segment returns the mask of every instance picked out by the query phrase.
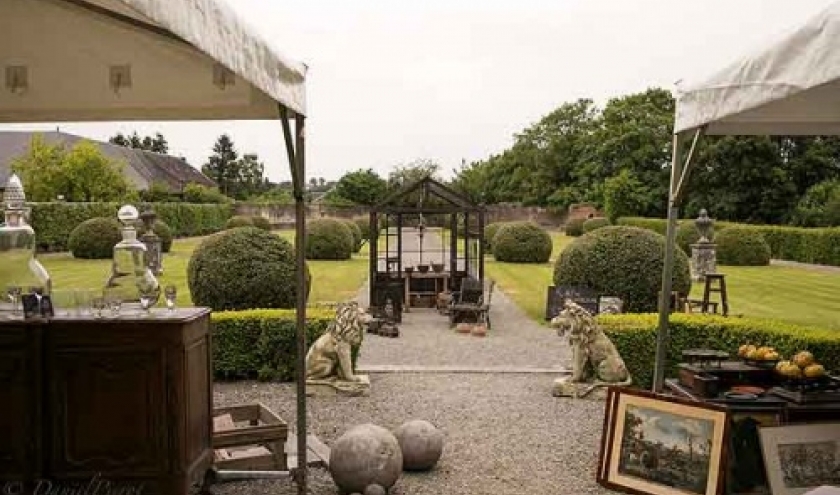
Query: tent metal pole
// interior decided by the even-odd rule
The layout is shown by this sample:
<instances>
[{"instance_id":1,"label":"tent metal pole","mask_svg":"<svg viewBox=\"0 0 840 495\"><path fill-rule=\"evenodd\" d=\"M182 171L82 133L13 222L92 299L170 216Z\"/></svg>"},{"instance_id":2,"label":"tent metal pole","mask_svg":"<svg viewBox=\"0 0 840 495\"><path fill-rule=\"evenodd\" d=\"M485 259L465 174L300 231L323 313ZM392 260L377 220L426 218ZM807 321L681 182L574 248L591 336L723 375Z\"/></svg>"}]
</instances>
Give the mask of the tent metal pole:
<instances>
[{"instance_id":1,"label":"tent metal pole","mask_svg":"<svg viewBox=\"0 0 840 495\"><path fill-rule=\"evenodd\" d=\"M306 333L306 309L308 292L305 260L306 210L304 189L305 185L305 116L296 113L295 118L295 160L294 164L295 174L294 190L296 209L296 227L295 242L297 285L296 324L297 396L297 450L298 460L296 474L299 495L308 494L307 433L306 372L306 354L307 350Z\"/></svg>"},{"instance_id":2,"label":"tent metal pole","mask_svg":"<svg viewBox=\"0 0 840 495\"><path fill-rule=\"evenodd\" d=\"M682 174L682 158L681 149L682 141L679 134L675 134L673 141L673 151L671 177L669 190L668 217L662 279L659 306L659 317L653 385L653 392L662 392L667 362L669 330L669 319L672 285L673 267L678 207L676 201L676 189Z\"/></svg>"}]
</instances>

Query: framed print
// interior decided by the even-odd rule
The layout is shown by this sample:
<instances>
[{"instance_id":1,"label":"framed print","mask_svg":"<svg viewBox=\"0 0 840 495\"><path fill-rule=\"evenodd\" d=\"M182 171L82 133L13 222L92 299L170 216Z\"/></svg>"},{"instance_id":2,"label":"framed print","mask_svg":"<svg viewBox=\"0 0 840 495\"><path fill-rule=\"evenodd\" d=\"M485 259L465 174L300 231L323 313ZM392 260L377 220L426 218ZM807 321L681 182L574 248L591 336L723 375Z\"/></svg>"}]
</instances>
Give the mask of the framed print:
<instances>
[{"instance_id":1,"label":"framed print","mask_svg":"<svg viewBox=\"0 0 840 495\"><path fill-rule=\"evenodd\" d=\"M616 388L611 408L612 425L604 432L602 454L605 458L602 468L603 476L599 481L604 487L635 494L658 495L719 495L723 492L725 467L726 437L729 423L727 409L721 406L685 400L639 390Z\"/></svg>"},{"instance_id":2,"label":"framed print","mask_svg":"<svg viewBox=\"0 0 840 495\"><path fill-rule=\"evenodd\" d=\"M766 471L771 490L774 495L802 495L823 485L840 485L840 423L814 423L760 428L759 433Z\"/></svg>"},{"instance_id":3,"label":"framed print","mask_svg":"<svg viewBox=\"0 0 840 495\"><path fill-rule=\"evenodd\" d=\"M611 429L614 423L613 416L612 417L615 395L615 387L608 387L605 402L604 418L598 465L598 471L595 479L600 483L604 480L606 476L607 462L608 458L606 454L606 442L610 435Z\"/></svg>"}]
</instances>

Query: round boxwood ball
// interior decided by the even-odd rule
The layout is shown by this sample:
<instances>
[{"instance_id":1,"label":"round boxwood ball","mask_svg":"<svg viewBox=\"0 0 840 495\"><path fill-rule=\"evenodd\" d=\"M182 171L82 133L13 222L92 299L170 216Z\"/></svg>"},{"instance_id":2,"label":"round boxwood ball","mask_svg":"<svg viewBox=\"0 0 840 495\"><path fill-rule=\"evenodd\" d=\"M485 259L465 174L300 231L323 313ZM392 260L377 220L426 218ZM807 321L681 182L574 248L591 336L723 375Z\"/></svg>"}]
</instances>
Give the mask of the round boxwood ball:
<instances>
[{"instance_id":1,"label":"round boxwood ball","mask_svg":"<svg viewBox=\"0 0 840 495\"><path fill-rule=\"evenodd\" d=\"M715 238L717 258L718 263L722 265L745 266L764 266L769 265L771 257L771 248L761 233L750 228L732 226L720 231Z\"/></svg>"},{"instance_id":2,"label":"round boxwood ball","mask_svg":"<svg viewBox=\"0 0 840 495\"><path fill-rule=\"evenodd\" d=\"M266 218L261 216L252 216L251 219L253 226L261 229L267 231L271 231L271 225L270 221Z\"/></svg>"},{"instance_id":3,"label":"round boxwood ball","mask_svg":"<svg viewBox=\"0 0 840 495\"><path fill-rule=\"evenodd\" d=\"M345 260L351 258L354 240L353 234L344 221L332 218L319 218L308 223L305 244L306 258L316 260Z\"/></svg>"},{"instance_id":4,"label":"round boxwood ball","mask_svg":"<svg viewBox=\"0 0 840 495\"><path fill-rule=\"evenodd\" d=\"M611 225L609 219L602 217L596 217L585 220L582 226L583 233L587 233L607 226Z\"/></svg>"},{"instance_id":5,"label":"round boxwood ball","mask_svg":"<svg viewBox=\"0 0 840 495\"><path fill-rule=\"evenodd\" d=\"M173 235L172 230L166 223L161 220L156 220L152 226L152 231L157 235L161 242L161 249L163 253L169 253L173 242ZM137 228L137 234L139 240L146 231L145 226L141 223Z\"/></svg>"},{"instance_id":6,"label":"round boxwood ball","mask_svg":"<svg viewBox=\"0 0 840 495\"><path fill-rule=\"evenodd\" d=\"M242 227L223 231L207 237L194 251L187 266L187 280L194 305L209 307L216 311L227 310L240 310L256 308L294 308L296 303L296 276L294 248L290 242L278 236L254 227ZM307 281L312 280L307 266ZM312 283L307 282L307 291Z\"/></svg>"},{"instance_id":7,"label":"round boxwood ball","mask_svg":"<svg viewBox=\"0 0 840 495\"><path fill-rule=\"evenodd\" d=\"M371 239L370 218L365 216L359 216L361 217L356 217L352 220L359 228L362 235L362 239L368 241Z\"/></svg>"},{"instance_id":8,"label":"round boxwood ball","mask_svg":"<svg viewBox=\"0 0 840 495\"><path fill-rule=\"evenodd\" d=\"M565 230L565 235L572 237L578 237L584 234L583 228L583 224L588 220L584 218L576 218L570 220L566 222L564 230Z\"/></svg>"},{"instance_id":9,"label":"round boxwood ball","mask_svg":"<svg viewBox=\"0 0 840 495\"><path fill-rule=\"evenodd\" d=\"M501 227L506 224L504 222L494 222L485 226L484 233L484 241L486 250L492 252L493 246L493 240Z\"/></svg>"},{"instance_id":10,"label":"round boxwood ball","mask_svg":"<svg viewBox=\"0 0 840 495\"><path fill-rule=\"evenodd\" d=\"M403 469L408 470L429 470L433 468L440 458L443 451L444 437L442 432L429 422L424 420L413 420L405 423L396 429L394 433L401 448L403 457Z\"/></svg>"},{"instance_id":11,"label":"round boxwood ball","mask_svg":"<svg viewBox=\"0 0 840 495\"><path fill-rule=\"evenodd\" d=\"M113 248L122 239L120 222L113 218L101 217L86 220L75 227L71 232L68 239L68 246L70 251L75 258L86 259L109 259L113 257Z\"/></svg>"},{"instance_id":12,"label":"round boxwood ball","mask_svg":"<svg viewBox=\"0 0 840 495\"><path fill-rule=\"evenodd\" d=\"M571 242L556 260L553 279L556 286L580 286L592 289L601 294L620 297L624 302L624 309L629 312L655 312L658 305L658 295L661 285L665 247L665 236L642 228L624 226L607 226L585 234ZM687 296L691 286L688 256L679 248L675 250L672 290Z\"/></svg>"},{"instance_id":13,"label":"round boxwood ball","mask_svg":"<svg viewBox=\"0 0 840 495\"><path fill-rule=\"evenodd\" d=\"M531 222L511 222L500 227L493 240L493 255L497 261L520 263L544 263L549 260L553 246L550 235L543 229Z\"/></svg>"},{"instance_id":14,"label":"round boxwood ball","mask_svg":"<svg viewBox=\"0 0 840 495\"><path fill-rule=\"evenodd\" d=\"M252 218L247 216L235 215L228 219L225 224L225 229L230 229L240 227L250 226L254 226Z\"/></svg>"},{"instance_id":15,"label":"round boxwood ball","mask_svg":"<svg viewBox=\"0 0 840 495\"><path fill-rule=\"evenodd\" d=\"M372 424L364 424L352 428L339 438L331 448L329 467L330 474L341 493L364 492L371 485L378 485L387 491L396 483L403 469L403 461L401 449L395 436L386 429Z\"/></svg>"},{"instance_id":16,"label":"round boxwood ball","mask_svg":"<svg viewBox=\"0 0 840 495\"><path fill-rule=\"evenodd\" d=\"M357 254L360 250L362 245L363 235L362 231L358 224L354 220L347 219L343 220L345 224L349 229L353 237L353 252Z\"/></svg>"}]
</instances>

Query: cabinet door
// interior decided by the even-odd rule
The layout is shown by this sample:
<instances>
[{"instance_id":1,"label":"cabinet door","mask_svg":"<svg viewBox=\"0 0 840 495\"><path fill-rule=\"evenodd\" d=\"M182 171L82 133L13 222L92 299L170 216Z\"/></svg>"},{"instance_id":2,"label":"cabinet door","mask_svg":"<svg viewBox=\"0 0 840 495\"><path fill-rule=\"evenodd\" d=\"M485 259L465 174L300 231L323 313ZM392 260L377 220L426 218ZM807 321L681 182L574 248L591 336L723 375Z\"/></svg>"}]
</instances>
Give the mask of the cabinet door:
<instances>
[{"instance_id":1,"label":"cabinet door","mask_svg":"<svg viewBox=\"0 0 840 495\"><path fill-rule=\"evenodd\" d=\"M0 480L16 482L34 478L39 472L40 458L37 448L41 438L39 397L42 389L38 346L41 329L35 326L15 326L3 324L0 328L0 440Z\"/></svg>"},{"instance_id":2,"label":"cabinet door","mask_svg":"<svg viewBox=\"0 0 840 495\"><path fill-rule=\"evenodd\" d=\"M153 475L168 469L169 461L166 451L167 428L165 399L166 383L165 349L136 346L119 346L111 347L87 346L75 347L67 345L53 350L48 354L49 392L48 406L51 413L51 474L57 476L72 473L76 475L101 473L112 475Z\"/></svg>"}]
</instances>

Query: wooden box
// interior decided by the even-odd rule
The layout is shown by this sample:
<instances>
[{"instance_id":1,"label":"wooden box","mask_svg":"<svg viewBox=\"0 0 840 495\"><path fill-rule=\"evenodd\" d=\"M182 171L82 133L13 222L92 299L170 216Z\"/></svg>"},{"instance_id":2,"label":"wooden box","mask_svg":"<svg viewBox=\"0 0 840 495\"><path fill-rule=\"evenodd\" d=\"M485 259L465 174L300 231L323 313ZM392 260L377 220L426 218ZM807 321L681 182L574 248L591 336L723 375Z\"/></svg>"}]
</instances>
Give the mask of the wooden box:
<instances>
[{"instance_id":1,"label":"wooden box","mask_svg":"<svg viewBox=\"0 0 840 495\"><path fill-rule=\"evenodd\" d=\"M283 471L287 470L287 459L285 451L285 444L289 435L287 423L261 403L214 408L214 429L212 443L215 450L215 466L220 469L241 470L271 470Z\"/></svg>"}]
</instances>

